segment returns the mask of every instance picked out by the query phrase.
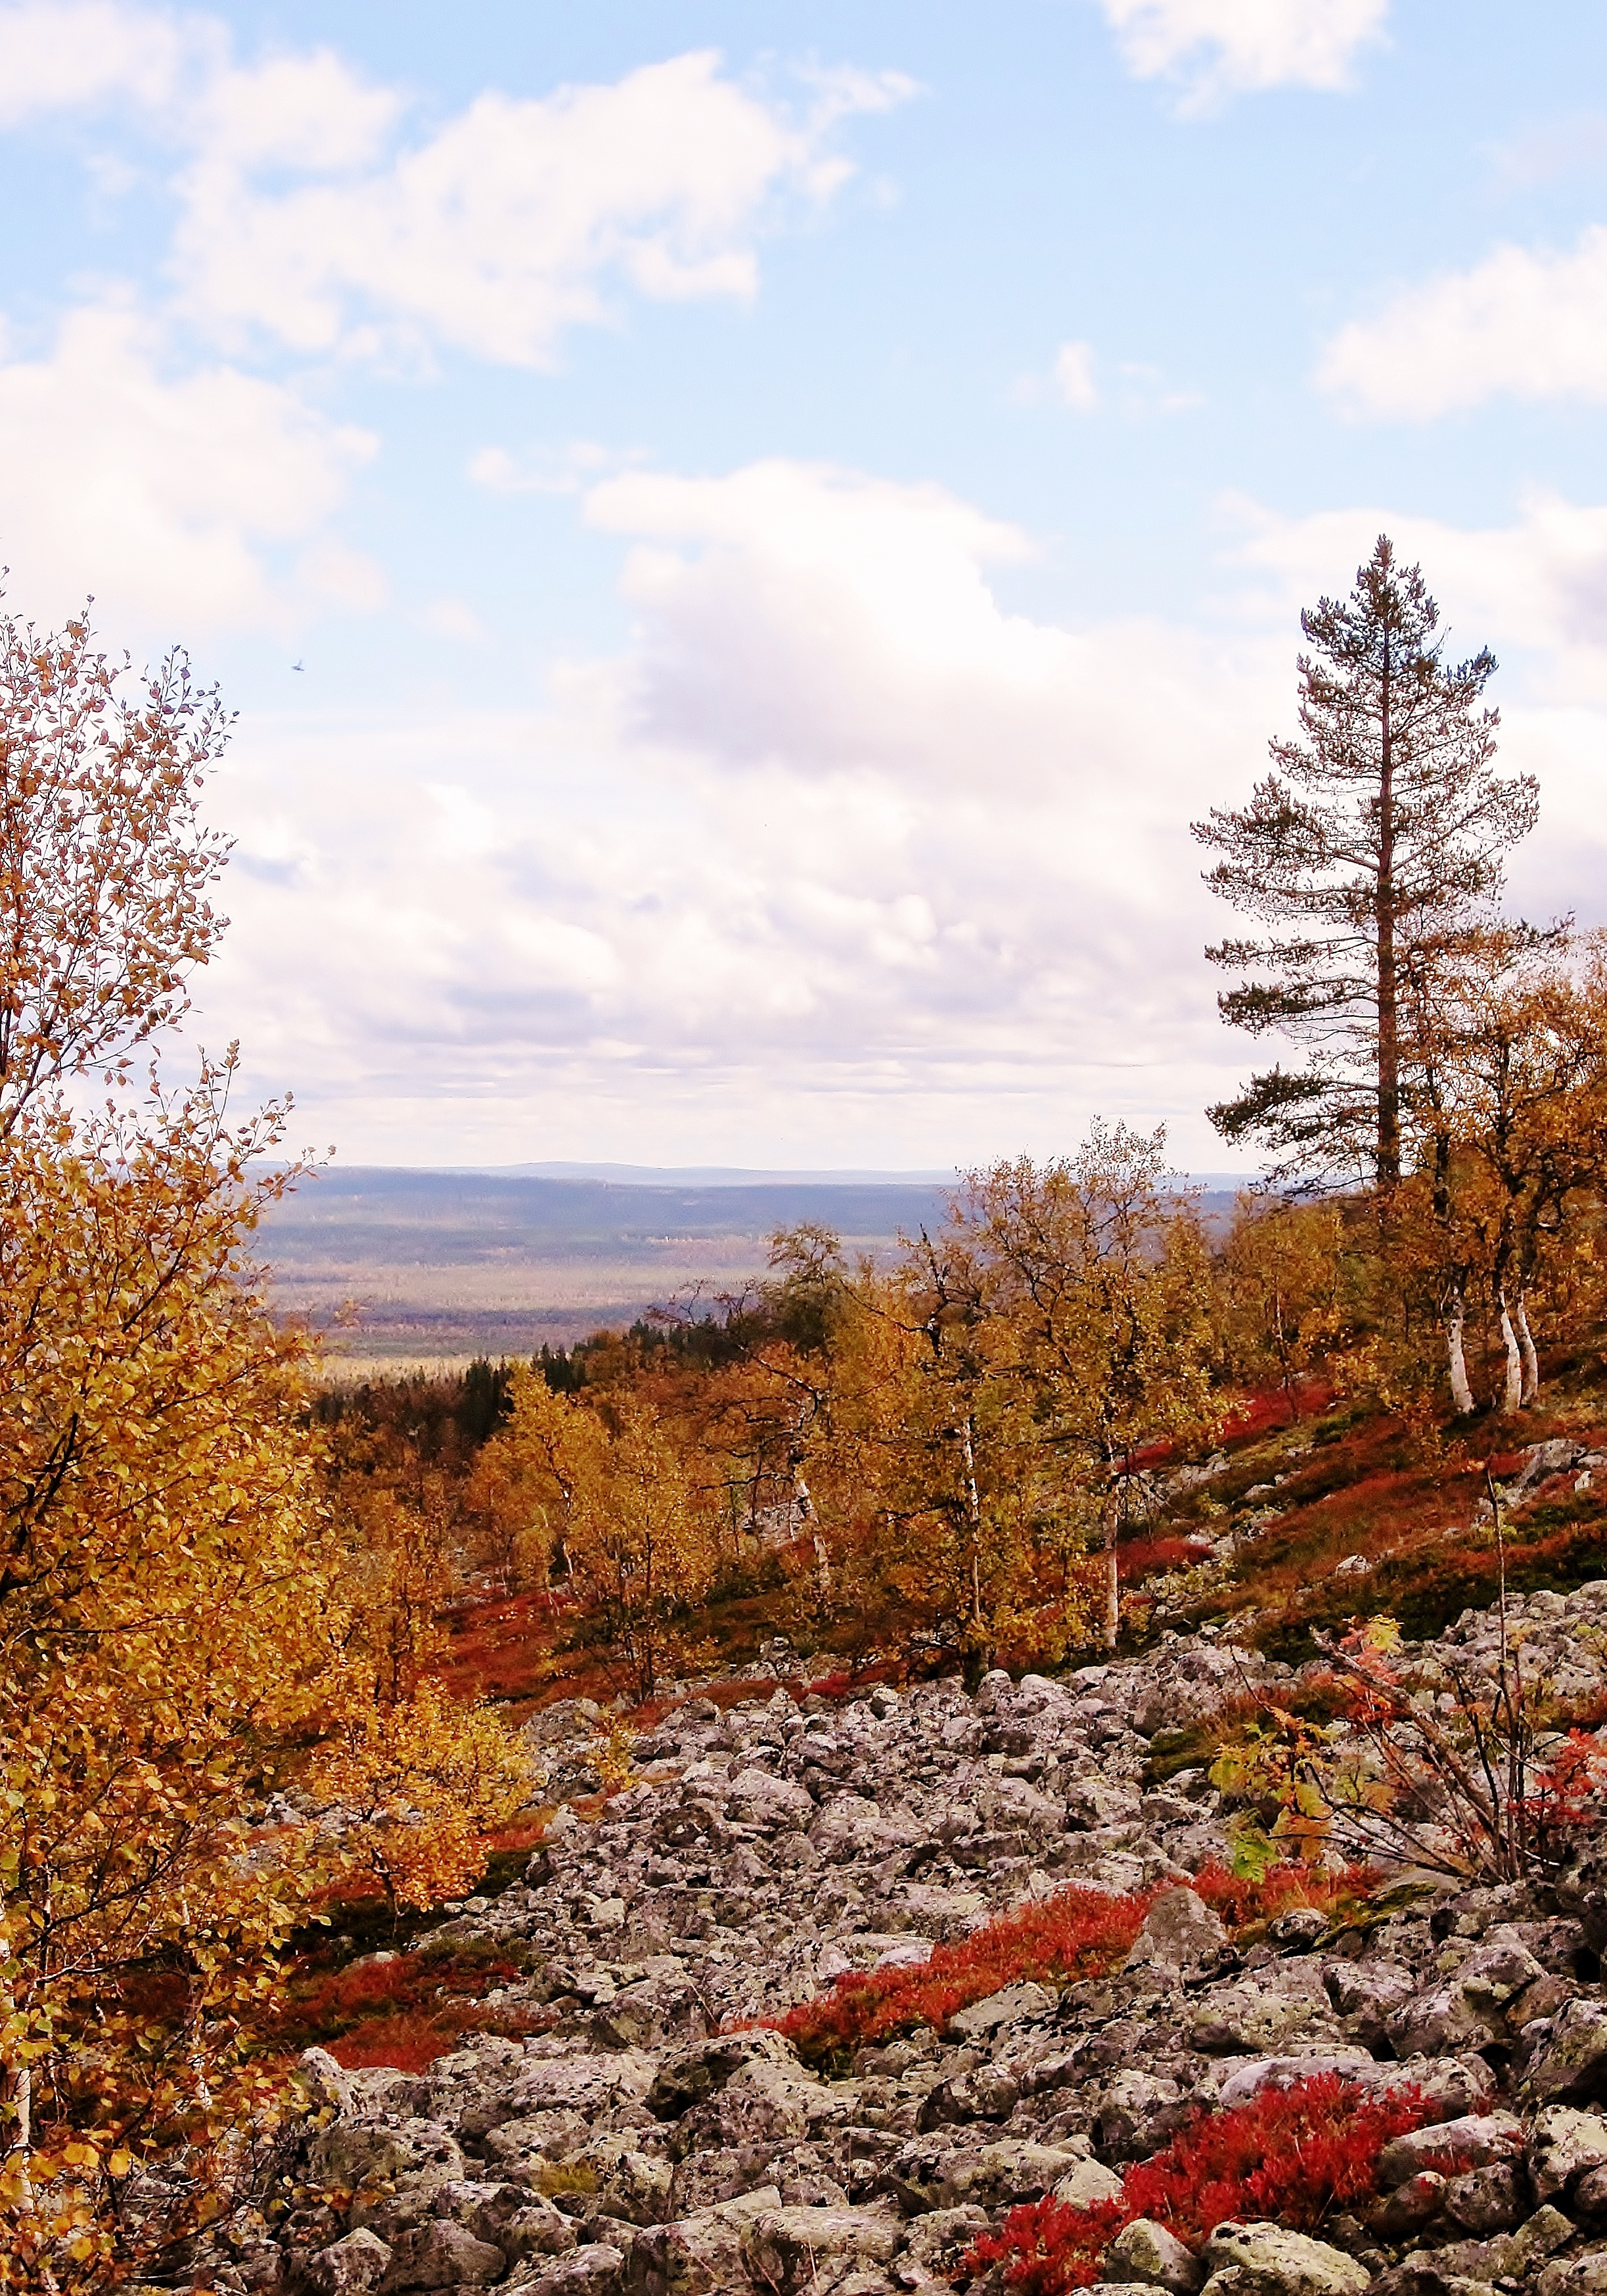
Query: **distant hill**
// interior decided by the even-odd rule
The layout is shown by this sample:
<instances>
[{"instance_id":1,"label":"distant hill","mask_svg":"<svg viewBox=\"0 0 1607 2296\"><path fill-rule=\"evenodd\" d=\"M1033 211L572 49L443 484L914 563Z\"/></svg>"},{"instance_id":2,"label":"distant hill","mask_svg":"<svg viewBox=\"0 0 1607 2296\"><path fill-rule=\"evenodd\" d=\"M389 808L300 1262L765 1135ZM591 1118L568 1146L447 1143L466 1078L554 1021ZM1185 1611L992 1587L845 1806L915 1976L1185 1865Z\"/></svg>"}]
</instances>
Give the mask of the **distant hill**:
<instances>
[{"instance_id":1,"label":"distant hill","mask_svg":"<svg viewBox=\"0 0 1607 2296\"><path fill-rule=\"evenodd\" d=\"M357 1360L455 1359L476 1354L524 1355L635 1317L652 1306L700 1288L707 1296L738 1290L764 1272L767 1238L777 1228L813 1221L835 1229L851 1251L887 1252L903 1232L939 1219L953 1179L742 1174L711 1180L674 1172L602 1177L596 1169L550 1172L334 1168L307 1181L265 1218L258 1237L276 1308L328 1324L348 1300L361 1314L342 1341Z\"/></svg>"},{"instance_id":2,"label":"distant hill","mask_svg":"<svg viewBox=\"0 0 1607 2296\"><path fill-rule=\"evenodd\" d=\"M522 1356L630 1320L671 1298L736 1292L765 1272L767 1239L778 1228L812 1222L833 1228L851 1253L888 1254L900 1236L941 1220L955 1175L785 1172L597 1165L532 1165L490 1169L336 1166L308 1179L264 1219L258 1239L278 1313L305 1315L327 1328L348 1302L357 1311L339 1341L352 1362L460 1361L477 1354ZM1232 1194L1218 1193L1207 1203L1225 1209Z\"/></svg>"}]
</instances>

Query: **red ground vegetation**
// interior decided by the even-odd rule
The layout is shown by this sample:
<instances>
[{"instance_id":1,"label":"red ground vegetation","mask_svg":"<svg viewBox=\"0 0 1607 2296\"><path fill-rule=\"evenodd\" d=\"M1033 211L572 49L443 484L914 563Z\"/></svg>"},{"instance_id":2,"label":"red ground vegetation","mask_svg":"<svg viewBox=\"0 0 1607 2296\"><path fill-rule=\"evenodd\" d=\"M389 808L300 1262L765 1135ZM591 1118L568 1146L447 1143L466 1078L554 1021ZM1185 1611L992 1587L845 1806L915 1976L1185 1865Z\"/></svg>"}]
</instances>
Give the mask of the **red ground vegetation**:
<instances>
[{"instance_id":1,"label":"red ground vegetation","mask_svg":"<svg viewBox=\"0 0 1607 2296\"><path fill-rule=\"evenodd\" d=\"M957 2011L1013 1983L1028 1980L1060 1985L1102 1974L1129 1951L1152 1901L1152 1893L1121 1895L1075 1887L1043 1904L1025 1906L951 1943L938 1943L924 1964L840 1975L830 1992L793 2008L775 2023L808 2062L819 2064L840 2062L859 2048L923 2022L942 2031Z\"/></svg>"},{"instance_id":2,"label":"red ground vegetation","mask_svg":"<svg viewBox=\"0 0 1607 2296\"><path fill-rule=\"evenodd\" d=\"M469 2030L511 2031L531 2019L486 2003L487 1994L518 1979L522 1968L518 1956L485 1947L459 1947L448 1952L408 1951L385 1958L368 1957L338 1969L305 1965L291 1980L283 2005L264 2039L274 2048L291 2051L321 2045L348 2068L381 2064L420 2070Z\"/></svg>"},{"instance_id":3,"label":"red ground vegetation","mask_svg":"<svg viewBox=\"0 0 1607 2296\"><path fill-rule=\"evenodd\" d=\"M1120 1895L1075 1886L1043 1904L1029 1906L980 1926L962 1940L935 1945L924 1964L839 1975L829 1992L794 2007L775 2022L808 2062L841 2063L857 2049L922 2023L943 2031L957 2011L1010 1984L1029 1980L1059 1986L1103 1974L1129 1952L1157 1892ZM1283 1866L1259 1882L1236 1876L1215 1864L1203 1869L1191 1884L1232 1930L1250 1930L1296 1907L1312 1906L1332 1915L1364 1900L1378 1877L1367 1868L1351 1867L1338 1873Z\"/></svg>"},{"instance_id":4,"label":"red ground vegetation","mask_svg":"<svg viewBox=\"0 0 1607 2296\"><path fill-rule=\"evenodd\" d=\"M1158 1536L1131 1540L1118 1549L1118 1574L1122 1583L1132 1583L1158 1572L1185 1570L1208 1557L1211 1551L1211 1542L1208 1538L1180 1536Z\"/></svg>"},{"instance_id":5,"label":"red ground vegetation","mask_svg":"<svg viewBox=\"0 0 1607 2296\"><path fill-rule=\"evenodd\" d=\"M1098 2280L1102 2255L1121 2226L1141 2217L1160 2222L1188 2245L1197 2246L1224 2221L1270 2219L1300 2231L1316 2228L1331 2213L1374 2194L1380 2152L1390 2139L1430 2120L1432 2112L1417 2090L1400 2087L1381 2095L1329 2072L1285 2090L1267 2089L1249 2103L1223 2112L1202 2111L1160 2154L1125 2171L1123 2198L1081 2210L1051 2197L1013 2210L998 2230L977 2240L963 2261L972 2273L999 2264L1004 2287L1025 2296L1059 2296Z\"/></svg>"}]
</instances>

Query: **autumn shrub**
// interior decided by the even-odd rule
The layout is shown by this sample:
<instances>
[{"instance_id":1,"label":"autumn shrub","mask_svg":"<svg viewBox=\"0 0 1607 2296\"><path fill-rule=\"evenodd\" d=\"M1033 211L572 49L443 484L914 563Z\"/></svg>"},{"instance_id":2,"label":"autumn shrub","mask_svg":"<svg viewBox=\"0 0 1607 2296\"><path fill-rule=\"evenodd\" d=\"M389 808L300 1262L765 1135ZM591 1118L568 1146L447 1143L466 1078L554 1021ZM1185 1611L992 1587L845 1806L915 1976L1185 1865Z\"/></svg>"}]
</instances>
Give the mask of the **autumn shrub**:
<instances>
[{"instance_id":1,"label":"autumn shrub","mask_svg":"<svg viewBox=\"0 0 1607 2296\"><path fill-rule=\"evenodd\" d=\"M973 2274L998 2264L1004 2287L1028 2296L1056 2296L1099 2280L1103 2252L1123 2226L1141 2217L1161 2223L1185 2243L1197 2248L1224 2220L1270 2219L1298 2230L1313 2231L1332 2213L1371 2196L1376 2189L1380 2152L1390 2139L1429 2120L1432 2110L1417 2089L1405 2086L1381 2094L1324 2072L1287 2089L1267 2088L1248 2103L1219 2112L1202 2109L1161 2152L1125 2170L1122 2198L1082 2210L1051 2197L1014 2209L998 2230L980 2236L963 2260Z\"/></svg>"},{"instance_id":2,"label":"autumn shrub","mask_svg":"<svg viewBox=\"0 0 1607 2296\"><path fill-rule=\"evenodd\" d=\"M829 1994L795 2006L775 2022L808 2062L822 2066L843 2062L857 2049L922 2023L942 2031L958 2011L1013 1983L1029 1980L1058 1986L1101 1975L1127 1955L1148 1912L1153 1893L1122 1895L1075 1887L1043 1904L1027 1906L978 1929L962 1940L935 1945L924 1964L840 1975Z\"/></svg>"}]
</instances>

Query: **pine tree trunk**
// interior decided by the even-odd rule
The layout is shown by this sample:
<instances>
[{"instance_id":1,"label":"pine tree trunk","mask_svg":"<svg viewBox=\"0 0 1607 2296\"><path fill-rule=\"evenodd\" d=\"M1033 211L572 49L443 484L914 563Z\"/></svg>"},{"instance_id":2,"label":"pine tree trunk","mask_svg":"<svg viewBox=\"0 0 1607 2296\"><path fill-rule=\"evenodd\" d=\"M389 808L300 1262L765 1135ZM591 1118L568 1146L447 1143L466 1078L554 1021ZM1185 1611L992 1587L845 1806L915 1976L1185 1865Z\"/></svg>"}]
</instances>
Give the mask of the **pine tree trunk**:
<instances>
[{"instance_id":1,"label":"pine tree trunk","mask_svg":"<svg viewBox=\"0 0 1607 2296\"><path fill-rule=\"evenodd\" d=\"M1467 1373L1464 1345L1465 1307L1459 1289L1455 1297L1452 1312L1447 1322L1447 1341L1449 1374L1454 1408L1457 1415L1469 1415L1476 1407Z\"/></svg>"},{"instance_id":2,"label":"pine tree trunk","mask_svg":"<svg viewBox=\"0 0 1607 2296\"><path fill-rule=\"evenodd\" d=\"M1517 1339L1505 1294L1500 1297L1500 1332L1505 1356L1505 1372L1503 1408L1511 1414L1521 1407L1522 1398L1522 1363Z\"/></svg>"},{"instance_id":3,"label":"pine tree trunk","mask_svg":"<svg viewBox=\"0 0 1607 2296\"><path fill-rule=\"evenodd\" d=\"M1381 730L1378 867L1375 893L1378 1103L1376 1173L1379 1188L1389 1191L1398 1182L1400 1169L1398 1019L1395 927L1393 764L1390 673L1387 660L1383 676Z\"/></svg>"},{"instance_id":4,"label":"pine tree trunk","mask_svg":"<svg viewBox=\"0 0 1607 2296\"><path fill-rule=\"evenodd\" d=\"M1518 1340L1522 1366L1521 1405L1527 1407L1537 1400L1540 1383L1537 1356L1527 1318L1524 1293L1520 1290L1513 1302L1513 1317Z\"/></svg>"}]
</instances>

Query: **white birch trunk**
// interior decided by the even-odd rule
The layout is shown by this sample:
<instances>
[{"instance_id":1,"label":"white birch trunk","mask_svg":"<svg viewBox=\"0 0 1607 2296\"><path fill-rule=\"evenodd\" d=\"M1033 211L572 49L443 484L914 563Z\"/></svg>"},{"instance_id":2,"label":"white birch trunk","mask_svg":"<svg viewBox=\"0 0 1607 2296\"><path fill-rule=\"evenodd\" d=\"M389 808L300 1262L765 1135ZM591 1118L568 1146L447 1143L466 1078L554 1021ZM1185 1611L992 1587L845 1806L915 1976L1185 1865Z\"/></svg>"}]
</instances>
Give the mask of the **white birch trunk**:
<instances>
[{"instance_id":1,"label":"white birch trunk","mask_svg":"<svg viewBox=\"0 0 1607 2296\"><path fill-rule=\"evenodd\" d=\"M1505 1371L1503 1410L1512 1414L1521 1408L1522 1398L1522 1363L1516 1335L1505 1295L1501 1294L1500 1332L1505 1356Z\"/></svg>"},{"instance_id":2,"label":"white birch trunk","mask_svg":"<svg viewBox=\"0 0 1607 2296\"><path fill-rule=\"evenodd\" d=\"M1118 1565L1118 1546L1120 1511L1119 1493L1113 1489L1106 1502L1103 1558L1103 1641L1107 1651L1115 1652L1118 1644L1119 1618L1119 1603Z\"/></svg>"},{"instance_id":3,"label":"white birch trunk","mask_svg":"<svg viewBox=\"0 0 1607 2296\"><path fill-rule=\"evenodd\" d=\"M982 1614L980 1578L980 1556L981 1538L981 1521L979 1488L976 1481L972 1417L968 1416L959 1428L964 1464L969 1532L971 1546L971 1580L972 1622L980 1639L982 1632Z\"/></svg>"},{"instance_id":4,"label":"white birch trunk","mask_svg":"<svg viewBox=\"0 0 1607 2296\"><path fill-rule=\"evenodd\" d=\"M1519 1344L1522 1368L1521 1405L1527 1407L1537 1399L1540 1384L1537 1355L1527 1318L1524 1295L1520 1290L1513 1305L1513 1316Z\"/></svg>"},{"instance_id":5,"label":"white birch trunk","mask_svg":"<svg viewBox=\"0 0 1607 2296\"><path fill-rule=\"evenodd\" d=\"M1447 1340L1449 1375L1454 1407L1457 1415L1471 1415L1476 1406L1467 1372L1464 1344L1465 1310L1462 1298L1458 1292L1447 1324Z\"/></svg>"}]
</instances>

